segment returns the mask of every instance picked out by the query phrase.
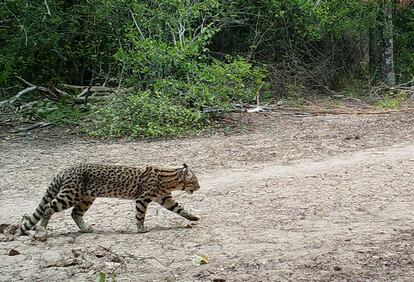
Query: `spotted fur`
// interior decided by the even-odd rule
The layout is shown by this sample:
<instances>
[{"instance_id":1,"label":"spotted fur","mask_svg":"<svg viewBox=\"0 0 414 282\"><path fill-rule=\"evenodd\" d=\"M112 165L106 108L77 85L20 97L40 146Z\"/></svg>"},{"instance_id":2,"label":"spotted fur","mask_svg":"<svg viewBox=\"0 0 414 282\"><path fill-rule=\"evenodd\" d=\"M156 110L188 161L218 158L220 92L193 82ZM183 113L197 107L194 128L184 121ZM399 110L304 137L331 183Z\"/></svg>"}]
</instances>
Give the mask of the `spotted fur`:
<instances>
[{"instance_id":1,"label":"spotted fur","mask_svg":"<svg viewBox=\"0 0 414 282\"><path fill-rule=\"evenodd\" d=\"M134 200L136 204L136 220L138 232L144 232L144 222L147 206L152 202L156 202L171 211L191 221L196 221L200 219L188 212L172 199L171 192L177 190L181 190L192 193L200 188L196 175L188 169L187 165L173 169L160 168L155 166L137 167L90 164L83 164L68 168L58 173L51 182L39 205L31 216L26 216L19 229L21 235L27 234L40 220L40 229L46 229L51 216L57 212L73 207L71 215L79 228L82 232L92 232L91 228L83 221L83 216L97 197L108 197Z\"/></svg>"}]
</instances>

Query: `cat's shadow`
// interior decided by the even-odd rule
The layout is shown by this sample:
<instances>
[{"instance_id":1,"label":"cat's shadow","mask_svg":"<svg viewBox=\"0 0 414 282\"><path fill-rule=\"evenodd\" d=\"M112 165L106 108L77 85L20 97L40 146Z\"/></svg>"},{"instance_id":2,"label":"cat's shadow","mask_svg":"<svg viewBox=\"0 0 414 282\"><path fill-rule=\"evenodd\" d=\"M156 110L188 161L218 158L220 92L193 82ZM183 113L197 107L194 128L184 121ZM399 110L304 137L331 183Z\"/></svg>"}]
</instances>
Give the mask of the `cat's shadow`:
<instances>
[{"instance_id":1,"label":"cat's shadow","mask_svg":"<svg viewBox=\"0 0 414 282\"><path fill-rule=\"evenodd\" d=\"M71 237L75 238L83 236L104 235L121 235L119 234L126 235L134 235L138 236L142 234L148 234L161 231L169 231L187 229L192 229L198 226L195 224L188 225L176 226L157 226L149 228L147 232L139 233L138 232L133 230L134 229L128 230L123 229L113 230L100 230L94 227L94 231L90 233L83 233L79 231L60 232L56 232L52 230L48 230L48 238L67 237Z\"/></svg>"}]
</instances>

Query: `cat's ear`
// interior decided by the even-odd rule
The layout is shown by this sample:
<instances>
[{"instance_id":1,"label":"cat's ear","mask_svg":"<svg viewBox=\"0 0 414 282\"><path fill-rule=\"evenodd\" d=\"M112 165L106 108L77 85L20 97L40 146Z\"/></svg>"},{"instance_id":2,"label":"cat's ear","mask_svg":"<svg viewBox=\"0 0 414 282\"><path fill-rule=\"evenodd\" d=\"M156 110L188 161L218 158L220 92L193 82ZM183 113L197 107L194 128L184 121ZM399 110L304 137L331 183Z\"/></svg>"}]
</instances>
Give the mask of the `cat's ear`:
<instances>
[{"instance_id":1,"label":"cat's ear","mask_svg":"<svg viewBox=\"0 0 414 282\"><path fill-rule=\"evenodd\" d=\"M179 178L180 181L182 181L186 179L188 172L188 166L184 163L180 169Z\"/></svg>"}]
</instances>

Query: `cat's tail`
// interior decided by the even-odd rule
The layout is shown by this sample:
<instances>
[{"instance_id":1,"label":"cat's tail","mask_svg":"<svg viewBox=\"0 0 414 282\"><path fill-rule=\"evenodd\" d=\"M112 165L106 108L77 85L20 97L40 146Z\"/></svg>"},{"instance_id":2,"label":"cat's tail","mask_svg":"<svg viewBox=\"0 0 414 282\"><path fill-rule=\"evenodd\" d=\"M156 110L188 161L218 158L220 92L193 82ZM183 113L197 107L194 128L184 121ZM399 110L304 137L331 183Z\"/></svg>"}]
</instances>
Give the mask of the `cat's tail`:
<instances>
[{"instance_id":1,"label":"cat's tail","mask_svg":"<svg viewBox=\"0 0 414 282\"><path fill-rule=\"evenodd\" d=\"M24 215L19 230L20 235L27 235L27 231L31 230L42 218L44 214L45 210L45 206L53 200L59 192L60 190L62 180L60 176L61 175L57 175L52 181L49 186L40 203L32 215Z\"/></svg>"}]
</instances>

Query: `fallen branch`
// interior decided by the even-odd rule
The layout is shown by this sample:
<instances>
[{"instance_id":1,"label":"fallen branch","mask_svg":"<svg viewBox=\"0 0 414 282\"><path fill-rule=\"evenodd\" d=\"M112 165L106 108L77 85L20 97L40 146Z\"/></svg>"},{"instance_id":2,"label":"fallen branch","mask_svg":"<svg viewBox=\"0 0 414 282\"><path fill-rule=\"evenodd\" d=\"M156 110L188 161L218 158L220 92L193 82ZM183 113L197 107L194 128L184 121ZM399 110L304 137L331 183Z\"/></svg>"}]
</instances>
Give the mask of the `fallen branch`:
<instances>
[{"instance_id":1,"label":"fallen branch","mask_svg":"<svg viewBox=\"0 0 414 282\"><path fill-rule=\"evenodd\" d=\"M218 108L205 108L203 111L203 113L207 114L212 113L223 113L240 112L244 112L247 110L244 108L234 108L230 109Z\"/></svg>"},{"instance_id":2,"label":"fallen branch","mask_svg":"<svg viewBox=\"0 0 414 282\"><path fill-rule=\"evenodd\" d=\"M53 83L50 82L49 85L50 89L45 87L39 86L37 86L33 84L18 76L17 77L17 78L27 85L31 87L36 86L38 90L50 93L55 96L56 96L56 92L62 96L66 96L71 97L71 95L64 91L57 88L56 87Z\"/></svg>"},{"instance_id":3,"label":"fallen branch","mask_svg":"<svg viewBox=\"0 0 414 282\"><path fill-rule=\"evenodd\" d=\"M402 83L396 86L398 88L409 85L411 85L412 88L414 85L414 78L413 76L412 80L408 81L404 83Z\"/></svg>"},{"instance_id":4,"label":"fallen branch","mask_svg":"<svg viewBox=\"0 0 414 282\"><path fill-rule=\"evenodd\" d=\"M61 84L62 87L80 92L77 96L76 100L79 101L84 101L85 97L88 97L88 100L93 97L96 96L109 96L113 94L120 93L125 93L133 90L134 88L133 87L125 88L115 89L111 87L103 86L94 86L90 85L86 86L71 85L65 84Z\"/></svg>"},{"instance_id":5,"label":"fallen branch","mask_svg":"<svg viewBox=\"0 0 414 282\"><path fill-rule=\"evenodd\" d=\"M114 97L114 95L110 94L109 95L103 96L95 96L83 97L79 97L75 98L74 102L78 104L83 103L85 103L86 98L88 102L93 102L104 101Z\"/></svg>"},{"instance_id":6,"label":"fallen branch","mask_svg":"<svg viewBox=\"0 0 414 282\"><path fill-rule=\"evenodd\" d=\"M56 87L56 86L52 84L51 86L52 90L52 91L56 92L62 96L72 97L73 96L64 91L57 88Z\"/></svg>"},{"instance_id":7,"label":"fallen branch","mask_svg":"<svg viewBox=\"0 0 414 282\"><path fill-rule=\"evenodd\" d=\"M108 87L102 86L93 86L91 85L85 86L71 85L65 84L60 85L65 88L77 91L81 91L77 96L78 98L88 96L89 93L90 95L90 92L96 92L101 91L103 92L107 91L111 91L112 90Z\"/></svg>"},{"instance_id":8,"label":"fallen branch","mask_svg":"<svg viewBox=\"0 0 414 282\"><path fill-rule=\"evenodd\" d=\"M75 90L81 90L87 87L87 86L70 85L68 84L60 84L60 86L61 86L68 89Z\"/></svg>"},{"instance_id":9,"label":"fallen branch","mask_svg":"<svg viewBox=\"0 0 414 282\"><path fill-rule=\"evenodd\" d=\"M93 92L101 92L105 93L106 92L113 93L115 92L112 88L104 86L87 86L86 88L82 90L78 97L83 97L88 95L88 93Z\"/></svg>"},{"instance_id":10,"label":"fallen branch","mask_svg":"<svg viewBox=\"0 0 414 282\"><path fill-rule=\"evenodd\" d=\"M32 86L27 88L23 90L22 90L16 94L16 95L11 98L7 100L3 101L0 102L0 107L6 104L10 104L11 105L15 103L21 96L27 93L37 89L37 87L36 86Z\"/></svg>"},{"instance_id":11,"label":"fallen branch","mask_svg":"<svg viewBox=\"0 0 414 282\"><path fill-rule=\"evenodd\" d=\"M51 90L45 87L39 86L37 86L27 81L22 78L17 76L17 78L30 87L34 87L36 88L34 89L50 94L46 97L52 100L58 100L59 96L57 95Z\"/></svg>"},{"instance_id":12,"label":"fallen branch","mask_svg":"<svg viewBox=\"0 0 414 282\"><path fill-rule=\"evenodd\" d=\"M49 126L51 125L51 123L43 122L40 122L33 124L29 126L21 128L11 131L11 133L17 133L26 132L35 129L37 129Z\"/></svg>"},{"instance_id":13,"label":"fallen branch","mask_svg":"<svg viewBox=\"0 0 414 282\"><path fill-rule=\"evenodd\" d=\"M1 101L0 103L0 107L7 104L12 105L24 95L24 94L37 90L41 92L46 93L46 98L56 101L60 99L62 96L66 96L71 97L71 95L66 92L61 90L57 88L52 84L50 85L51 89L42 86L38 86L31 83L22 78L17 76L18 79L28 86L28 87L20 91L14 96L7 100Z\"/></svg>"}]
</instances>

